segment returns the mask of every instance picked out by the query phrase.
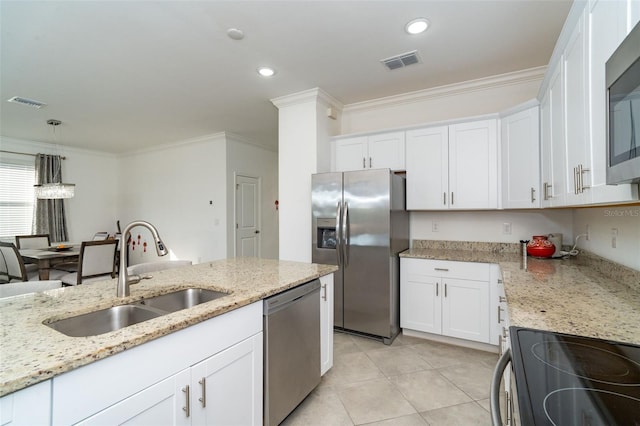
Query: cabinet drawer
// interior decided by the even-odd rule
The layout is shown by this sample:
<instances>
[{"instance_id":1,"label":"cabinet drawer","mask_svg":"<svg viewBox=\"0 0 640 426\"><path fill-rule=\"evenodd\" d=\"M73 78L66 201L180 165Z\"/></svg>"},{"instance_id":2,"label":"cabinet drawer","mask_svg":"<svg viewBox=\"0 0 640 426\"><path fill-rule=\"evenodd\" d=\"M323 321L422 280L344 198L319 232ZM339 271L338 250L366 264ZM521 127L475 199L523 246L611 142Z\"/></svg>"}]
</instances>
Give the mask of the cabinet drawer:
<instances>
[{"instance_id":1,"label":"cabinet drawer","mask_svg":"<svg viewBox=\"0 0 640 426\"><path fill-rule=\"evenodd\" d=\"M467 280L486 281L490 281L490 264L439 260L411 258L402 258L402 267L409 273L416 273L424 275L462 279Z\"/></svg>"}]
</instances>

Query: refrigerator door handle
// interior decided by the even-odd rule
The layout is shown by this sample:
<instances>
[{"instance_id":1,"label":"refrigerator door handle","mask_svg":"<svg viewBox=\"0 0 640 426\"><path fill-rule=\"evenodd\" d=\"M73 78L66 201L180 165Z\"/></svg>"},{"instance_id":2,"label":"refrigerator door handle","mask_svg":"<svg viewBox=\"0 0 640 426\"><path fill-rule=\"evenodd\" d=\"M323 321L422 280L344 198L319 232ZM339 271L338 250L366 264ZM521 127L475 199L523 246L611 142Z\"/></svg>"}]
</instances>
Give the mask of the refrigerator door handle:
<instances>
[{"instance_id":1,"label":"refrigerator door handle","mask_svg":"<svg viewBox=\"0 0 640 426\"><path fill-rule=\"evenodd\" d=\"M349 209L348 204L345 200L344 204L342 218L341 222L342 230L342 246L344 251L343 254L343 259L344 267L348 266L349 261L348 257L349 251L349 243L350 237L348 220L349 216Z\"/></svg>"},{"instance_id":2,"label":"refrigerator door handle","mask_svg":"<svg viewBox=\"0 0 640 426\"><path fill-rule=\"evenodd\" d=\"M341 245L342 247L341 228L342 205L341 201L338 201L336 211L336 257L338 266L342 266Z\"/></svg>"}]
</instances>

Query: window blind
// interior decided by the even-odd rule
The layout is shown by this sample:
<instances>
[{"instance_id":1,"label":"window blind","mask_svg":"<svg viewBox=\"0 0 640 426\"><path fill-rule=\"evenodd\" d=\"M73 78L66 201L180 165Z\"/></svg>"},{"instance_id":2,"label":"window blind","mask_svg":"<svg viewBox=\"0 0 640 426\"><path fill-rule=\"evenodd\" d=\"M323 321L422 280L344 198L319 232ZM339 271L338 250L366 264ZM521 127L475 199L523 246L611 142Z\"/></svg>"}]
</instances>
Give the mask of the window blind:
<instances>
[{"instance_id":1,"label":"window blind","mask_svg":"<svg viewBox=\"0 0 640 426\"><path fill-rule=\"evenodd\" d=\"M32 221L35 196L34 196L35 170L33 159L20 159L2 158L0 161L0 238L12 237L16 235L27 235L32 233Z\"/></svg>"}]
</instances>

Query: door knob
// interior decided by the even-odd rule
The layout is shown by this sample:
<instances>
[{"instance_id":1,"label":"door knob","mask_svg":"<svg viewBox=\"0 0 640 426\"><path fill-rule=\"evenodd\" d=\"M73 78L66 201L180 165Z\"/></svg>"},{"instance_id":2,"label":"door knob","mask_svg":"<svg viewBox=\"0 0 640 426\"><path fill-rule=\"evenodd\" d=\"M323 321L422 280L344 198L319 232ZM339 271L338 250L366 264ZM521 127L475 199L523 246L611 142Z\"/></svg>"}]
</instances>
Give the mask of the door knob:
<instances>
[{"instance_id":1,"label":"door knob","mask_svg":"<svg viewBox=\"0 0 640 426\"><path fill-rule=\"evenodd\" d=\"M261 232L259 230L255 230L255 234L259 234Z\"/></svg>"}]
</instances>

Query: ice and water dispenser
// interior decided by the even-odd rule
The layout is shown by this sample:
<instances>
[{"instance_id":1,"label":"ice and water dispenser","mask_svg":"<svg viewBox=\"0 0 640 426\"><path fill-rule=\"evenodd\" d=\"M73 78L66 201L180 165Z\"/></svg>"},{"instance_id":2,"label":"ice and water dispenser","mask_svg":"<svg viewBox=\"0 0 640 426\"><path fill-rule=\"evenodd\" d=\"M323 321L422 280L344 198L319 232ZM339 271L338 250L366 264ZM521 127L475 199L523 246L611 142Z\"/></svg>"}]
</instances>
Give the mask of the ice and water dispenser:
<instances>
[{"instance_id":1,"label":"ice and water dispenser","mask_svg":"<svg viewBox=\"0 0 640 426\"><path fill-rule=\"evenodd\" d=\"M336 249L337 244L336 237L336 218L317 218L317 248L326 249Z\"/></svg>"}]
</instances>

